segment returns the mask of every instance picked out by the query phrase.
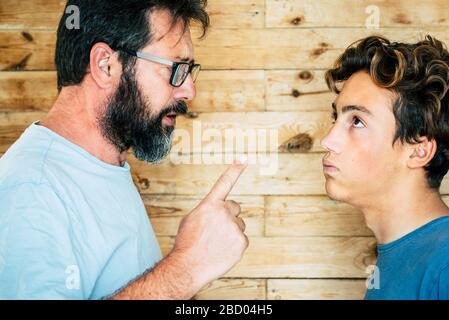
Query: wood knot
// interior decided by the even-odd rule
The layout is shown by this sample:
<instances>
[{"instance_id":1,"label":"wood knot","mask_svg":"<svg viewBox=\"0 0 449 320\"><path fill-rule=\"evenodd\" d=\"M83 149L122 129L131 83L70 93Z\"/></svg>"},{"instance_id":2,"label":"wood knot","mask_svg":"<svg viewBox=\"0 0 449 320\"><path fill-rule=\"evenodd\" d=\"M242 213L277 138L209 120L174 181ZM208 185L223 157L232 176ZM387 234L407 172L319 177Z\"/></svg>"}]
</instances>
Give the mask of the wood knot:
<instances>
[{"instance_id":1,"label":"wood knot","mask_svg":"<svg viewBox=\"0 0 449 320\"><path fill-rule=\"evenodd\" d=\"M26 31L22 31L21 34L23 38L29 42L32 42L34 39L32 35L28 32Z\"/></svg>"},{"instance_id":2,"label":"wood knot","mask_svg":"<svg viewBox=\"0 0 449 320\"><path fill-rule=\"evenodd\" d=\"M291 24L295 25L299 25L303 23L304 19L303 17L297 17L291 20Z\"/></svg>"},{"instance_id":3,"label":"wood knot","mask_svg":"<svg viewBox=\"0 0 449 320\"><path fill-rule=\"evenodd\" d=\"M26 69L27 65L29 60L32 55L32 53L30 53L27 55L18 62L17 63L13 63L12 65L5 68L4 71L20 71Z\"/></svg>"},{"instance_id":4,"label":"wood knot","mask_svg":"<svg viewBox=\"0 0 449 320\"><path fill-rule=\"evenodd\" d=\"M412 21L409 20L405 14L401 13L398 13L393 19L393 21L399 24L402 24L407 25L412 24Z\"/></svg>"},{"instance_id":5,"label":"wood knot","mask_svg":"<svg viewBox=\"0 0 449 320\"><path fill-rule=\"evenodd\" d=\"M185 118L186 117L190 119L194 119L199 117L199 113L197 112L188 112L185 114Z\"/></svg>"},{"instance_id":6,"label":"wood knot","mask_svg":"<svg viewBox=\"0 0 449 320\"><path fill-rule=\"evenodd\" d=\"M323 54L324 53L328 50L329 46L327 43L322 42L319 44L319 48L313 50L311 56L313 57L311 58L316 58Z\"/></svg>"},{"instance_id":7,"label":"wood knot","mask_svg":"<svg viewBox=\"0 0 449 320\"><path fill-rule=\"evenodd\" d=\"M150 185L150 183L148 179L146 178L140 178L138 181L139 184L142 190L146 190L149 189Z\"/></svg>"},{"instance_id":8,"label":"wood knot","mask_svg":"<svg viewBox=\"0 0 449 320\"><path fill-rule=\"evenodd\" d=\"M300 96L301 95L300 91L296 90L298 89L293 89L291 93L292 96L296 98Z\"/></svg>"},{"instance_id":9,"label":"wood knot","mask_svg":"<svg viewBox=\"0 0 449 320\"><path fill-rule=\"evenodd\" d=\"M312 137L308 134L304 133L300 133L284 142L278 149L281 152L299 153L303 152L307 152L311 150L313 146L313 141Z\"/></svg>"},{"instance_id":10,"label":"wood knot","mask_svg":"<svg viewBox=\"0 0 449 320\"><path fill-rule=\"evenodd\" d=\"M309 71L303 71L299 73L299 78L302 80L311 80L313 77L312 73Z\"/></svg>"}]
</instances>

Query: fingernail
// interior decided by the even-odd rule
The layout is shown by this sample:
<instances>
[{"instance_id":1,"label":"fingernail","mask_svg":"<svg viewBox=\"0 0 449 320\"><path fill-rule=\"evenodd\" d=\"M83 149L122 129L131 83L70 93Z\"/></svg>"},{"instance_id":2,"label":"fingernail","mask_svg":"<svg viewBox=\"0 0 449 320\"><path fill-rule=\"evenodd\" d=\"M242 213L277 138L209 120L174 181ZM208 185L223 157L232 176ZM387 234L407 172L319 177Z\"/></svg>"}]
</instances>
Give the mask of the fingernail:
<instances>
[{"instance_id":1,"label":"fingernail","mask_svg":"<svg viewBox=\"0 0 449 320\"><path fill-rule=\"evenodd\" d=\"M240 164L247 164L247 157L244 155L240 155L238 158L237 163Z\"/></svg>"}]
</instances>

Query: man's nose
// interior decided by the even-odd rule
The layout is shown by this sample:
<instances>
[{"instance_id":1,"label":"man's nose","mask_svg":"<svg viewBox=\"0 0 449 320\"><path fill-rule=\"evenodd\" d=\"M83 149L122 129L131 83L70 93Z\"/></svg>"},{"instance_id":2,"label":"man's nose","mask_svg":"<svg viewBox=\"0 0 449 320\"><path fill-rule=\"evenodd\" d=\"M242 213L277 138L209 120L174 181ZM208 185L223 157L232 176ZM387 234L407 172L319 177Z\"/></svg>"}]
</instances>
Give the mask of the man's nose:
<instances>
[{"instance_id":1,"label":"man's nose","mask_svg":"<svg viewBox=\"0 0 449 320\"><path fill-rule=\"evenodd\" d=\"M175 100L183 100L188 101L193 100L196 95L196 89L191 75L189 73L189 75L184 82L180 87L175 88L174 92L174 96Z\"/></svg>"}]
</instances>

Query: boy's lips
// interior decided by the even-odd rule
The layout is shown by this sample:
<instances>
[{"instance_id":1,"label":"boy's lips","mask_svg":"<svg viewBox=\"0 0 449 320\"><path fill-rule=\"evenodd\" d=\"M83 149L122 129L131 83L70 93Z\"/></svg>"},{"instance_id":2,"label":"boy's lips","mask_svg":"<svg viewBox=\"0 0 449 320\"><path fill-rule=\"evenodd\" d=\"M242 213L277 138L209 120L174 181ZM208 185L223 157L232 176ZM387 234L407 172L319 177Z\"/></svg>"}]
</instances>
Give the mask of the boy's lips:
<instances>
[{"instance_id":1,"label":"boy's lips","mask_svg":"<svg viewBox=\"0 0 449 320\"><path fill-rule=\"evenodd\" d=\"M332 162L323 159L322 164L323 162L323 172L326 173L331 173L339 171L339 170Z\"/></svg>"}]
</instances>

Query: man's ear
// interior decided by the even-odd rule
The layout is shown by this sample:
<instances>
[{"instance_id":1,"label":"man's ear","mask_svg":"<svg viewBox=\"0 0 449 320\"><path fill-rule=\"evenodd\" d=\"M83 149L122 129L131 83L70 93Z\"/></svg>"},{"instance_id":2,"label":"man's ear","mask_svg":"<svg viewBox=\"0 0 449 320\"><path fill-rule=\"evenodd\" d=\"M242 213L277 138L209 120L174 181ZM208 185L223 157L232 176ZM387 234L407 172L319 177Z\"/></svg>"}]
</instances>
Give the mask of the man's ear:
<instances>
[{"instance_id":1,"label":"man's ear","mask_svg":"<svg viewBox=\"0 0 449 320\"><path fill-rule=\"evenodd\" d=\"M425 167L433 158L436 152L437 148L437 144L434 139L430 139L430 140L426 137L422 137L418 140L421 142L414 144L410 145L410 155L407 161L407 166L410 168L414 168Z\"/></svg>"},{"instance_id":2,"label":"man's ear","mask_svg":"<svg viewBox=\"0 0 449 320\"><path fill-rule=\"evenodd\" d=\"M121 64L118 60L118 54L113 50L105 43L100 42L95 44L92 48L90 52L90 59L89 70L92 77L96 84L101 88L105 89L109 88L114 87L118 79L121 75L122 67L121 69Z\"/></svg>"}]
</instances>

